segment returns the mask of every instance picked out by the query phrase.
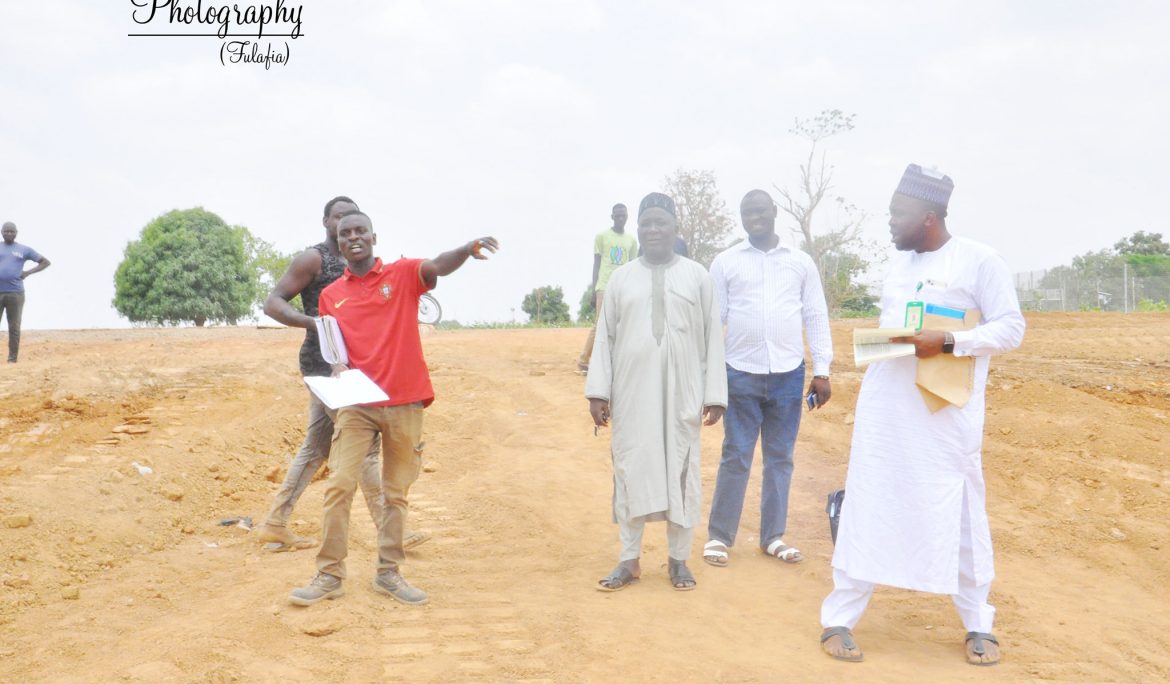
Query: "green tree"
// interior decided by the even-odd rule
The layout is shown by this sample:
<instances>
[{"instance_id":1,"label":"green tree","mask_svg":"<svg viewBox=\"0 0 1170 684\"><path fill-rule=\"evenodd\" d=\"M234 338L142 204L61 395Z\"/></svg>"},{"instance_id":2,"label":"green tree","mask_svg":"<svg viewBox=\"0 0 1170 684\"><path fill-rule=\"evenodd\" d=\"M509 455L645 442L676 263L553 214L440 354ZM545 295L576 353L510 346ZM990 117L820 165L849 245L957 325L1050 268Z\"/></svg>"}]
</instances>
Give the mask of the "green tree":
<instances>
[{"instance_id":1,"label":"green tree","mask_svg":"<svg viewBox=\"0 0 1170 684\"><path fill-rule=\"evenodd\" d=\"M664 192L674 199L678 215L679 233L687 243L691 259L707 267L718 253L727 247L737 221L728 210L718 191L714 171L678 169L674 174L665 179Z\"/></svg>"},{"instance_id":2,"label":"green tree","mask_svg":"<svg viewBox=\"0 0 1170 684\"><path fill-rule=\"evenodd\" d=\"M571 321L568 304L563 301L563 292L561 287L544 286L535 289L524 297L522 304L522 311L528 314L532 323L545 324L553 324L566 323Z\"/></svg>"},{"instance_id":3,"label":"green tree","mask_svg":"<svg viewBox=\"0 0 1170 684\"><path fill-rule=\"evenodd\" d=\"M869 288L860 282L862 277L870 270L871 264L861 253L875 254L880 249L878 245L859 242L856 250L849 247L839 247L822 251L821 261L818 265L824 288L826 301L835 303L832 311L846 317L871 316L880 313L876 306L876 297L869 292Z\"/></svg>"},{"instance_id":4,"label":"green tree","mask_svg":"<svg viewBox=\"0 0 1170 684\"><path fill-rule=\"evenodd\" d=\"M1120 273L1122 260L1112 250L1103 249L1095 252L1088 252L1082 255L1074 257L1072 263L1072 271L1078 277L1084 279L1104 279L1115 277Z\"/></svg>"},{"instance_id":5,"label":"green tree","mask_svg":"<svg viewBox=\"0 0 1170 684\"><path fill-rule=\"evenodd\" d=\"M1114 250L1120 255L1170 255L1170 244L1163 240L1161 233L1147 233L1143 231L1137 231L1132 235L1115 243Z\"/></svg>"},{"instance_id":6,"label":"green tree","mask_svg":"<svg viewBox=\"0 0 1170 684\"><path fill-rule=\"evenodd\" d=\"M1133 275L1137 277L1161 277L1170 276L1170 255L1150 254L1128 254L1123 257L1130 267Z\"/></svg>"},{"instance_id":7,"label":"green tree","mask_svg":"<svg viewBox=\"0 0 1170 684\"><path fill-rule=\"evenodd\" d=\"M579 305L578 322L583 323L592 322L596 314L595 301L595 291L591 283L586 286L586 289L581 298Z\"/></svg>"},{"instance_id":8,"label":"green tree","mask_svg":"<svg viewBox=\"0 0 1170 684\"><path fill-rule=\"evenodd\" d=\"M244 226L232 226L232 230L236 232L244 245L248 268L252 278L254 287L253 306L258 309L262 308L264 301L282 275L286 272L296 253L282 253L271 243L255 236ZM289 302L298 311L304 311L299 294Z\"/></svg>"},{"instance_id":9,"label":"green tree","mask_svg":"<svg viewBox=\"0 0 1170 684\"><path fill-rule=\"evenodd\" d=\"M233 323L251 313L256 289L253 273L249 269L244 242L239 231L230 227L218 216L201 208L174 210L155 219L144 227L139 239L128 244L115 274L115 295L113 304L117 311L131 321L168 325L190 321L199 327L208 321Z\"/></svg>"},{"instance_id":10,"label":"green tree","mask_svg":"<svg viewBox=\"0 0 1170 684\"><path fill-rule=\"evenodd\" d=\"M1046 271L1039 283L1040 289L1063 289L1066 282L1074 278L1075 274L1072 268L1066 265L1061 265Z\"/></svg>"},{"instance_id":11,"label":"green tree","mask_svg":"<svg viewBox=\"0 0 1170 684\"><path fill-rule=\"evenodd\" d=\"M1061 291L1062 305L1081 309L1122 310L1130 309L1147 310L1156 305L1165 290L1165 278L1170 277L1170 245L1162 238L1162 234L1139 231L1116 242L1111 249L1101 249L1074 257L1070 265L1062 265L1048 270L1038 284L1041 289ZM1145 294L1153 294L1156 300L1150 300L1144 307L1139 298L1145 298Z\"/></svg>"},{"instance_id":12,"label":"green tree","mask_svg":"<svg viewBox=\"0 0 1170 684\"><path fill-rule=\"evenodd\" d=\"M1073 258L1070 272L1075 290L1075 299L1082 309L1101 309L1120 308L1120 305L1109 306L1115 302L1121 302L1124 288L1123 277L1123 258L1110 249L1102 249L1095 252L1089 252Z\"/></svg>"},{"instance_id":13,"label":"green tree","mask_svg":"<svg viewBox=\"0 0 1170 684\"><path fill-rule=\"evenodd\" d=\"M1134 277L1134 295L1146 291L1144 287L1151 287L1159 298L1165 293L1165 283L1155 284L1137 284L1136 278L1156 278L1164 280L1170 273L1170 244L1163 240L1161 233L1147 233L1143 231L1138 231L1114 244L1114 248L1129 267L1126 275ZM1160 299L1156 301L1148 300L1136 303L1136 309L1144 311L1165 310L1166 302Z\"/></svg>"}]
</instances>

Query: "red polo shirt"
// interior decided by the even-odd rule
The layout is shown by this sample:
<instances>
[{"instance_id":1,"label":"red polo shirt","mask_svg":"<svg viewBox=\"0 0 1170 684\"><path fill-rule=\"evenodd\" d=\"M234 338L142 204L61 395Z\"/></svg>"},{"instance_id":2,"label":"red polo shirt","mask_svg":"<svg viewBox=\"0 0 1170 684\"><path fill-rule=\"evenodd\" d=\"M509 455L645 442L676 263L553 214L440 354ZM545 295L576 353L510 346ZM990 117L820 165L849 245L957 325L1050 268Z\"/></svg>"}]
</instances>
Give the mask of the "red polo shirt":
<instances>
[{"instance_id":1,"label":"red polo shirt","mask_svg":"<svg viewBox=\"0 0 1170 684\"><path fill-rule=\"evenodd\" d=\"M364 276L355 276L347 267L343 275L323 290L319 298L320 315L331 315L336 319L343 335L349 359L349 367L360 369L388 394L390 400L367 406L387 406L402 405L420 401L426 406L433 402L434 394L424 357L418 327L418 297L429 289L423 281L420 270L423 260L404 258L386 266L377 258L372 269Z\"/></svg>"}]
</instances>

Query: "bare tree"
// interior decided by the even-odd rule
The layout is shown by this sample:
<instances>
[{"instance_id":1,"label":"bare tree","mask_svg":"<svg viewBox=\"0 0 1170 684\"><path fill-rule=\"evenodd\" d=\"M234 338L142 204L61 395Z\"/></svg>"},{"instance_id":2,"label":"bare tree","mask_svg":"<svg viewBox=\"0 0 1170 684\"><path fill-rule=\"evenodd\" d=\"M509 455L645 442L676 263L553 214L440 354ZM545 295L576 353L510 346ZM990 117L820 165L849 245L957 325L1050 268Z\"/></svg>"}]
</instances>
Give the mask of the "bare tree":
<instances>
[{"instance_id":1,"label":"bare tree","mask_svg":"<svg viewBox=\"0 0 1170 684\"><path fill-rule=\"evenodd\" d=\"M824 110L811 119L796 119L791 133L810 142L807 158L800 166L800 184L794 191L774 185L779 195L778 207L793 218L796 225L791 229L803 238L802 248L809 253L821 272L830 311L837 311L844 293L840 288L829 284L839 280L838 266L843 263L854 264L845 280L851 282L851 276L857 273L854 259L861 256L853 251L860 247L860 228L868 216L840 196L830 197L838 210L833 222L838 226L820 235L814 234L814 216L831 192L834 167L827 163L821 144L825 139L853 129L854 115L837 110Z\"/></svg>"},{"instance_id":2,"label":"bare tree","mask_svg":"<svg viewBox=\"0 0 1170 684\"><path fill-rule=\"evenodd\" d=\"M678 216L679 232L688 245L691 259L708 267L716 255L726 247L735 226L735 220L718 192L714 171L679 169L665 180L665 192L675 200Z\"/></svg>"}]
</instances>

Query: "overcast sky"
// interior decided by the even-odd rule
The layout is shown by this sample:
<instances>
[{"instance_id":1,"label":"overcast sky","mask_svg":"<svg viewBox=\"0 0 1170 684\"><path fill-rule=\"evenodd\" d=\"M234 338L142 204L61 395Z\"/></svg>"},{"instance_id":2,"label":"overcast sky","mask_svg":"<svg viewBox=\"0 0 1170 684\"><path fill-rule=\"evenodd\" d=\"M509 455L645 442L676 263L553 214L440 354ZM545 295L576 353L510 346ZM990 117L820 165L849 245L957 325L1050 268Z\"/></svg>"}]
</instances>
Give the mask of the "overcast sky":
<instances>
[{"instance_id":1,"label":"overcast sky","mask_svg":"<svg viewBox=\"0 0 1170 684\"><path fill-rule=\"evenodd\" d=\"M441 282L437 293L447 316L465 322L519 319L522 296L537 285L562 285L573 310L590 279L592 237L607 226L612 203L635 204L678 168L713 170L729 210L749 188L793 185L806 144L789 133L794 119L835 108L856 114L856 129L827 142L838 193L870 214L866 236L888 245L885 218L889 197L907 162L935 166L955 179L949 229L997 247L1015 272L1052 267L1142 229L1170 233L1164 214L1170 141L1170 4L1162 2L990 1L726 2L543 0L303 1L302 38L290 41L287 65L221 64L217 37L136 38L131 32L212 32L207 26L135 25L131 0L0 2L0 219L17 222L20 241L41 251L54 265L27 281L26 329L126 326L112 308L113 274L125 247L151 219L174 208L204 207L291 252L323 239L322 204L336 194L350 194L373 219L381 257L431 256L479 235L495 235L503 245L494 261L473 263Z\"/></svg>"}]
</instances>

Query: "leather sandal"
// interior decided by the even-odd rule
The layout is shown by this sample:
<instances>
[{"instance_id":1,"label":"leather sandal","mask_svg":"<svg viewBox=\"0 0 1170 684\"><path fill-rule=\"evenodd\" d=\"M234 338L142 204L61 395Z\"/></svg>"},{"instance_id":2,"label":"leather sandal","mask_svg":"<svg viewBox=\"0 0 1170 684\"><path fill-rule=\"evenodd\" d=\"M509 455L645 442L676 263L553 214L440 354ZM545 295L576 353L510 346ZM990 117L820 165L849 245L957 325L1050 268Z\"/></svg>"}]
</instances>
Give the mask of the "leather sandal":
<instances>
[{"instance_id":1,"label":"leather sandal","mask_svg":"<svg viewBox=\"0 0 1170 684\"><path fill-rule=\"evenodd\" d=\"M615 592L623 589L630 585L639 581L639 577L633 575L631 571L623 564L619 563L611 573L607 576L598 581L596 588L600 591L607 592Z\"/></svg>"},{"instance_id":2,"label":"leather sandal","mask_svg":"<svg viewBox=\"0 0 1170 684\"><path fill-rule=\"evenodd\" d=\"M671 583L674 589L678 591L689 591L696 588L697 583L694 577L686 565L686 561L673 559L669 559L668 568Z\"/></svg>"},{"instance_id":3,"label":"leather sandal","mask_svg":"<svg viewBox=\"0 0 1170 684\"><path fill-rule=\"evenodd\" d=\"M989 641L999 647L998 639L992 633L974 632L967 632L965 639L965 644L967 647L967 662L972 665L981 666L989 666L999 664L999 658L989 661L983 660L983 656L987 653L984 642Z\"/></svg>"},{"instance_id":4,"label":"leather sandal","mask_svg":"<svg viewBox=\"0 0 1170 684\"><path fill-rule=\"evenodd\" d=\"M835 659L847 662L859 662L863 661L864 657L853 638L851 632L847 627L841 626L825 628L820 638L822 648L826 654ZM856 655L840 655L830 652L825 646L825 642L835 636L840 637L842 647L852 651L856 651Z\"/></svg>"}]
</instances>

